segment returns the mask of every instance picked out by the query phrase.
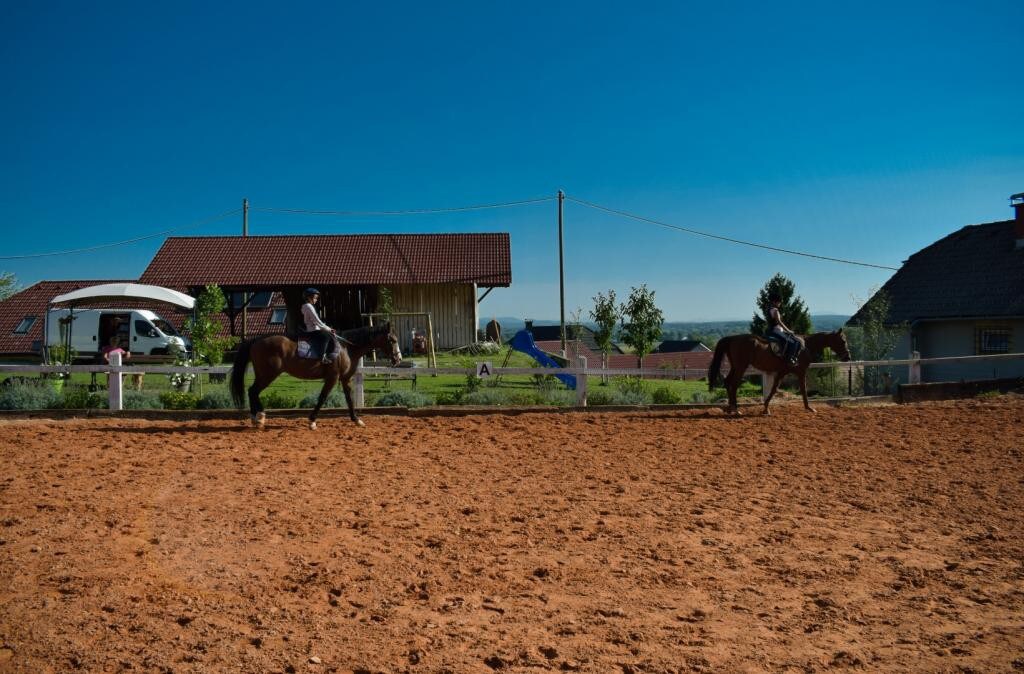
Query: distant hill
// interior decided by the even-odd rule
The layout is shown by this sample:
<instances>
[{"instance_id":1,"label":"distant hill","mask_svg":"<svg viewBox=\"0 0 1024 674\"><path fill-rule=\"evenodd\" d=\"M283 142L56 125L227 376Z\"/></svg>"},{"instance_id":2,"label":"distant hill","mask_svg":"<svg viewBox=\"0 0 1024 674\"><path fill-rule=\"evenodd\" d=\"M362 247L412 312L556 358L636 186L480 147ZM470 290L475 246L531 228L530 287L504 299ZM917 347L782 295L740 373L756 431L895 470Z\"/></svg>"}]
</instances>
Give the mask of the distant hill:
<instances>
[{"instance_id":1,"label":"distant hill","mask_svg":"<svg viewBox=\"0 0 1024 674\"><path fill-rule=\"evenodd\" d=\"M669 321L664 324L662 340L698 339L710 347L722 336L745 333L749 330L750 318L743 320L728 321L680 322ZM850 317L846 315L831 314L811 315L813 330L819 332L835 330L843 326ZM509 337L525 327L524 318L498 317L497 319L502 328L503 335ZM543 319L533 319L534 325L559 325L559 320ZM481 330L491 318L481 319ZM585 320L583 324L591 328L596 326L591 322Z\"/></svg>"}]
</instances>

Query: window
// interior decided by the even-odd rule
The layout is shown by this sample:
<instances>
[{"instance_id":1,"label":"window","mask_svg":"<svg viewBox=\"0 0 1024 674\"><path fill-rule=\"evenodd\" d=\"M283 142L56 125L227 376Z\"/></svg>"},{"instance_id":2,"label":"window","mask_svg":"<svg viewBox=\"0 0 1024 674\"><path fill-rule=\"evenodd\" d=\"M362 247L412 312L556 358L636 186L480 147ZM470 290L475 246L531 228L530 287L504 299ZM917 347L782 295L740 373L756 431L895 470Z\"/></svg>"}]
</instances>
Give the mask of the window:
<instances>
[{"instance_id":1,"label":"window","mask_svg":"<svg viewBox=\"0 0 1024 674\"><path fill-rule=\"evenodd\" d=\"M37 316L25 316L14 330L14 334L27 334L37 320Z\"/></svg>"},{"instance_id":2,"label":"window","mask_svg":"<svg viewBox=\"0 0 1024 674\"><path fill-rule=\"evenodd\" d=\"M264 292L249 293L250 297L250 301L246 307L248 309L260 309L267 308L270 304L272 293L271 291L262 291ZM244 301L244 293L240 292L233 292L231 295L231 301L234 309L239 310L243 307Z\"/></svg>"},{"instance_id":3,"label":"window","mask_svg":"<svg viewBox=\"0 0 1024 674\"><path fill-rule=\"evenodd\" d=\"M988 354L1009 353L1011 350L1012 342L1011 338L1012 334L1010 329L1005 327L999 327L983 326L976 329L976 354Z\"/></svg>"},{"instance_id":4,"label":"window","mask_svg":"<svg viewBox=\"0 0 1024 674\"><path fill-rule=\"evenodd\" d=\"M147 321L143 320L135 320L135 332L137 336L148 337L157 337L158 335L154 326Z\"/></svg>"},{"instance_id":5,"label":"window","mask_svg":"<svg viewBox=\"0 0 1024 674\"><path fill-rule=\"evenodd\" d=\"M287 308L282 307L278 307L273 309L269 320L269 324L284 324L287 314Z\"/></svg>"}]
</instances>

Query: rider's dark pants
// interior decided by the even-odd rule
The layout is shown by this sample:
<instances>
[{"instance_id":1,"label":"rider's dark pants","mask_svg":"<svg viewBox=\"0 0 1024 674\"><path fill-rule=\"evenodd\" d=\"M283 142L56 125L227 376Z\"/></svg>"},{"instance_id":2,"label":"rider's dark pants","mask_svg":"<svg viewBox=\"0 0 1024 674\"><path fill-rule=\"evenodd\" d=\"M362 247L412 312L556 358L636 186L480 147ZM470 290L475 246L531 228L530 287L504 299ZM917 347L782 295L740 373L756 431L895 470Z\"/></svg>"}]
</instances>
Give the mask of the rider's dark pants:
<instances>
[{"instance_id":1,"label":"rider's dark pants","mask_svg":"<svg viewBox=\"0 0 1024 674\"><path fill-rule=\"evenodd\" d=\"M321 356L326 355L331 347L328 334L322 331L303 332L303 336L310 341L315 353Z\"/></svg>"}]
</instances>

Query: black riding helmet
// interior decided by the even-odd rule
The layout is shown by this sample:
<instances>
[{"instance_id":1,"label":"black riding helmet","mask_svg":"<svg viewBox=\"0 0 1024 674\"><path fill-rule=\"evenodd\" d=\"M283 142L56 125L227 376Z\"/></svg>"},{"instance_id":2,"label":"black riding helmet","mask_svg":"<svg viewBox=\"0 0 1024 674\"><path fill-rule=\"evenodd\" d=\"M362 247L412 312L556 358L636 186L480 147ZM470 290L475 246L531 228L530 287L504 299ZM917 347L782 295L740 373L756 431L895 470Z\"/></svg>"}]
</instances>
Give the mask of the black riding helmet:
<instances>
[{"instance_id":1,"label":"black riding helmet","mask_svg":"<svg viewBox=\"0 0 1024 674\"><path fill-rule=\"evenodd\" d=\"M305 298L309 298L315 295L319 295L319 292L316 288L310 287L303 292Z\"/></svg>"}]
</instances>

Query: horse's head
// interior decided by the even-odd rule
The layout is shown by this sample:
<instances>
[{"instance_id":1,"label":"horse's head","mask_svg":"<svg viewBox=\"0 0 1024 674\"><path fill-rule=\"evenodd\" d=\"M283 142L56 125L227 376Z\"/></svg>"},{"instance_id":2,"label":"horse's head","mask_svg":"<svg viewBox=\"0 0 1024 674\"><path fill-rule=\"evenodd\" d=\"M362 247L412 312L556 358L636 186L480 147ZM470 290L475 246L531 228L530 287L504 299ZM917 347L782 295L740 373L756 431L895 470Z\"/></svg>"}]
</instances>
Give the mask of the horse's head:
<instances>
[{"instance_id":1,"label":"horse's head","mask_svg":"<svg viewBox=\"0 0 1024 674\"><path fill-rule=\"evenodd\" d=\"M393 367L397 367L400 363L402 359L398 338L391 329L390 323L385 323L381 328L380 332L374 339L373 344L373 348L379 351L386 353L390 359Z\"/></svg>"},{"instance_id":2,"label":"horse's head","mask_svg":"<svg viewBox=\"0 0 1024 674\"><path fill-rule=\"evenodd\" d=\"M851 360L846 335L841 328L829 334L826 344L838 357L841 361L846 362Z\"/></svg>"}]
</instances>

